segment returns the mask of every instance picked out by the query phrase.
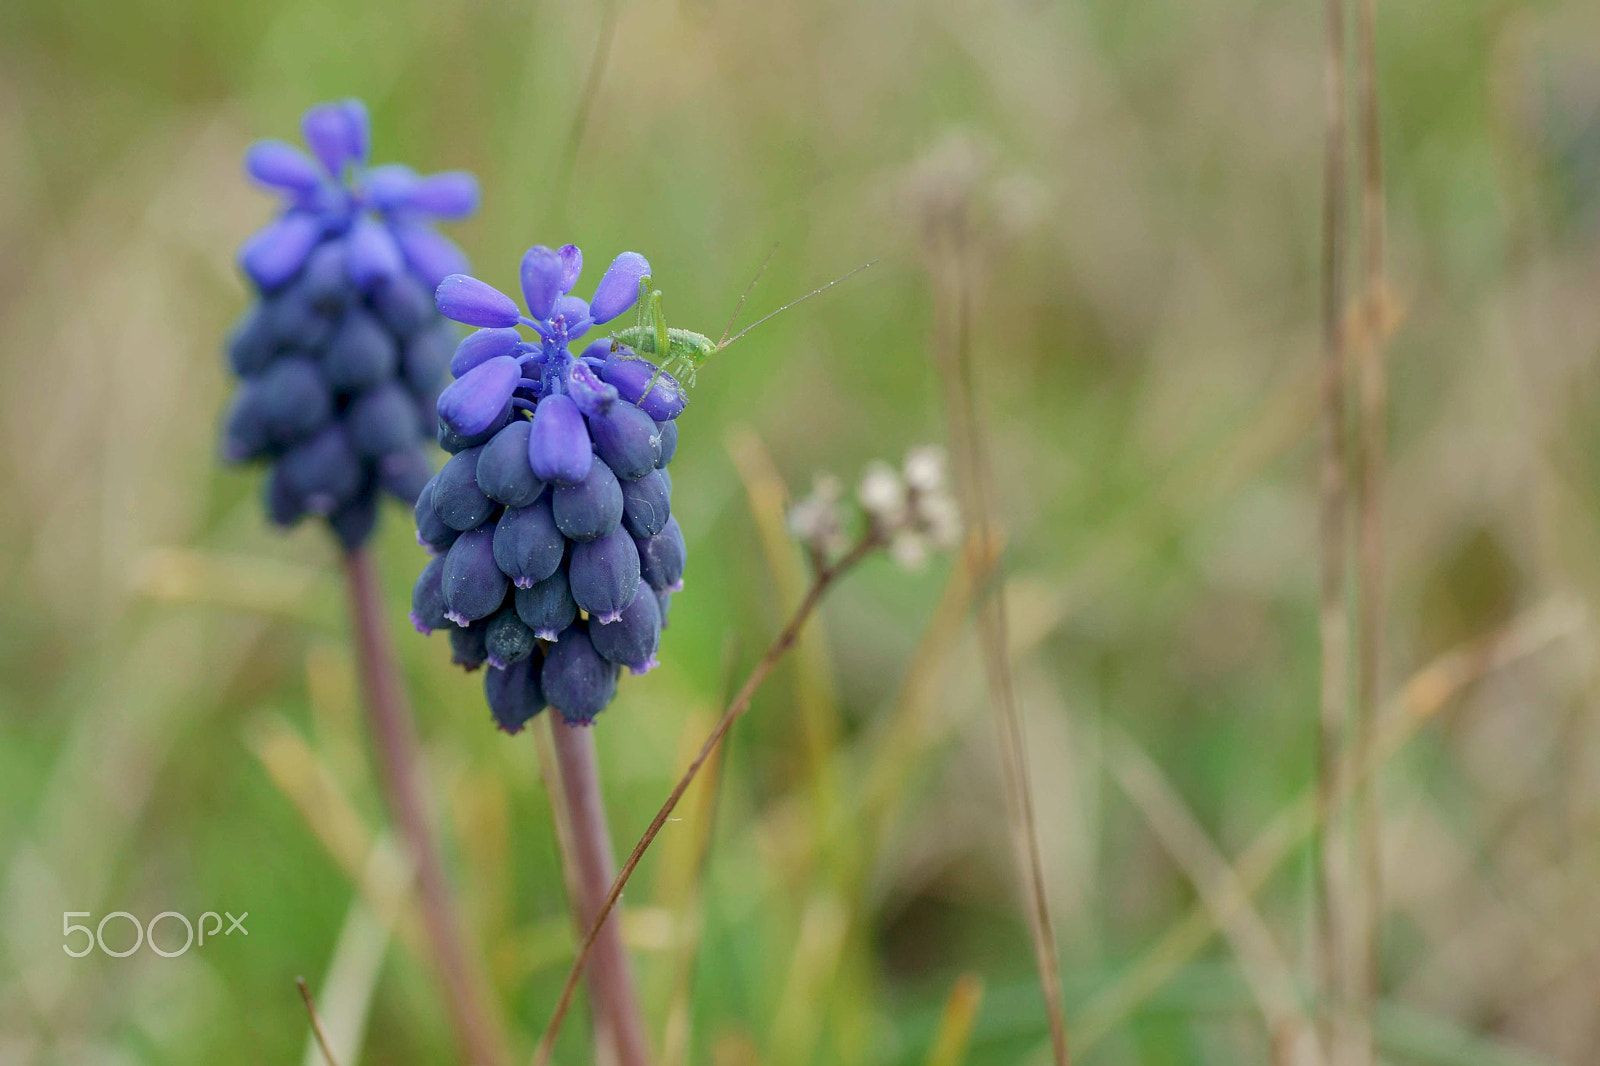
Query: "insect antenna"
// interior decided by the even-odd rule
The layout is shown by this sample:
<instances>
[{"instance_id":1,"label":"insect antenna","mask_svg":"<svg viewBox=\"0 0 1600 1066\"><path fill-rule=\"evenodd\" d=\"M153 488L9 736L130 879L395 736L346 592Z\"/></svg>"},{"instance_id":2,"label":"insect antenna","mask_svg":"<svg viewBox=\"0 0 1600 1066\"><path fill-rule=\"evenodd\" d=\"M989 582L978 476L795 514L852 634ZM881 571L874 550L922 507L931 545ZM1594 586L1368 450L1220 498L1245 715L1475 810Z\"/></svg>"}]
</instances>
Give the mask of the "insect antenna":
<instances>
[{"instance_id":1,"label":"insect antenna","mask_svg":"<svg viewBox=\"0 0 1600 1066\"><path fill-rule=\"evenodd\" d=\"M767 314L743 329L725 342L718 345L718 350L730 346L753 329L779 314L823 292L875 264L879 261L872 260L857 267L843 275Z\"/></svg>"},{"instance_id":2,"label":"insect antenna","mask_svg":"<svg viewBox=\"0 0 1600 1066\"><path fill-rule=\"evenodd\" d=\"M739 315L746 300L766 270L778 247L778 243L774 242L758 270L747 287L741 295L726 326L717 343L718 348L724 347L727 342L728 335Z\"/></svg>"}]
</instances>

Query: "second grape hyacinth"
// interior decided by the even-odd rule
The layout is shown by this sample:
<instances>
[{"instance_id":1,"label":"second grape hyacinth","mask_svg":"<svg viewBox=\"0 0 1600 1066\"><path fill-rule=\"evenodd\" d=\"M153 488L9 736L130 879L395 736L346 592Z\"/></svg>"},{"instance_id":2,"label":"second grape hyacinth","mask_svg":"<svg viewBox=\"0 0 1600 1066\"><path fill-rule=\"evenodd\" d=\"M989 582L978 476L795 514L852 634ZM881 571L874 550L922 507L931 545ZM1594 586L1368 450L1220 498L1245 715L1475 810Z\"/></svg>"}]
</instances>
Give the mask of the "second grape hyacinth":
<instances>
[{"instance_id":1,"label":"second grape hyacinth","mask_svg":"<svg viewBox=\"0 0 1600 1066\"><path fill-rule=\"evenodd\" d=\"M520 278L527 314L508 296L471 276L452 274L439 284L435 303L445 317L478 328L458 345L449 367L454 380L438 397L438 440L453 456L422 490L416 504L417 538L433 555L414 587L412 620L420 632L448 629L455 662L471 671L486 663L485 694L497 725L515 734L549 703L571 724L588 724L613 700L622 667L641 674L653 668L672 593L681 588L686 546L670 507L669 463L677 446L676 420L687 399L674 378L603 337L575 354L569 346L634 306L650 265L635 252L618 255L587 302L571 294L583 267L576 245L557 249L536 245L521 260Z\"/></svg>"}]
</instances>

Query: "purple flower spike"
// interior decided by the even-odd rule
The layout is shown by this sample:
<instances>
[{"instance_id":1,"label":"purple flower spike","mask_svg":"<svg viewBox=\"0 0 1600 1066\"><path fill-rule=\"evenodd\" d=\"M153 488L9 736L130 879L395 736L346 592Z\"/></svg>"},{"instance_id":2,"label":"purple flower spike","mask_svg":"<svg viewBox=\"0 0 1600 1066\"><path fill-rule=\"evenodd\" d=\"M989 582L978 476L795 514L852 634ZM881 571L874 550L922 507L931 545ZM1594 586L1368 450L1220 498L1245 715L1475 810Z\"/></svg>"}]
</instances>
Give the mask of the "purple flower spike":
<instances>
[{"instance_id":1,"label":"purple flower spike","mask_svg":"<svg viewBox=\"0 0 1600 1066\"><path fill-rule=\"evenodd\" d=\"M583 480L588 473L594 457L586 425L579 409L571 397L559 394L540 400L534 411L529 439L529 461L534 474L542 480L574 485Z\"/></svg>"},{"instance_id":2,"label":"purple flower spike","mask_svg":"<svg viewBox=\"0 0 1600 1066\"><path fill-rule=\"evenodd\" d=\"M562 246L558 251L563 263L563 270L561 282L562 291L566 293L571 291L582 271L583 259L581 251L576 245L568 244Z\"/></svg>"},{"instance_id":3,"label":"purple flower spike","mask_svg":"<svg viewBox=\"0 0 1600 1066\"><path fill-rule=\"evenodd\" d=\"M367 106L359 98L347 98L338 105L345 119L346 131L346 144L352 161L358 164L364 164L370 155L370 118Z\"/></svg>"},{"instance_id":4,"label":"purple flower spike","mask_svg":"<svg viewBox=\"0 0 1600 1066\"><path fill-rule=\"evenodd\" d=\"M449 368L452 377L458 378L479 365L493 358L513 355L522 338L515 328L502 327L481 329L469 335L460 342L451 359Z\"/></svg>"},{"instance_id":5,"label":"purple flower spike","mask_svg":"<svg viewBox=\"0 0 1600 1066\"><path fill-rule=\"evenodd\" d=\"M346 164L353 160L352 137L348 116L342 104L331 103L314 106L305 113L302 120L302 132L304 140L326 169L329 175L336 179L341 179Z\"/></svg>"},{"instance_id":6,"label":"purple flower spike","mask_svg":"<svg viewBox=\"0 0 1600 1066\"><path fill-rule=\"evenodd\" d=\"M444 278L437 288L435 296L437 310L447 318L472 326L498 328L515 326L521 317L515 301L488 284L464 274L454 274Z\"/></svg>"},{"instance_id":7,"label":"purple flower spike","mask_svg":"<svg viewBox=\"0 0 1600 1066\"><path fill-rule=\"evenodd\" d=\"M384 211L393 211L404 207L420 181L414 170L403 164L385 164L370 169L366 174L362 184L366 197L375 208Z\"/></svg>"},{"instance_id":8,"label":"purple flower spike","mask_svg":"<svg viewBox=\"0 0 1600 1066\"><path fill-rule=\"evenodd\" d=\"M643 256L633 252L624 252L617 257L606 271L590 303L590 308L595 324L602 324L613 319L633 306L637 299L640 279L650 273L649 263Z\"/></svg>"},{"instance_id":9,"label":"purple flower spike","mask_svg":"<svg viewBox=\"0 0 1600 1066\"><path fill-rule=\"evenodd\" d=\"M297 273L321 236L321 225L314 217L293 211L265 227L246 241L239 251L239 261L242 268L262 289L270 291L280 287Z\"/></svg>"},{"instance_id":10,"label":"purple flower spike","mask_svg":"<svg viewBox=\"0 0 1600 1066\"><path fill-rule=\"evenodd\" d=\"M520 279L527 308L532 318L542 321L551 317L555 303L562 294L562 279L565 267L559 253L545 246L540 245L529 248L522 261L520 271Z\"/></svg>"},{"instance_id":11,"label":"purple flower spike","mask_svg":"<svg viewBox=\"0 0 1600 1066\"><path fill-rule=\"evenodd\" d=\"M521 377L521 369L516 359L509 356L500 356L483 362L455 381L440 394L437 406L439 417L453 430L465 437L471 437L486 432L493 427L514 392Z\"/></svg>"},{"instance_id":12,"label":"purple flower spike","mask_svg":"<svg viewBox=\"0 0 1600 1066\"><path fill-rule=\"evenodd\" d=\"M617 388L601 380L591 367L582 362L575 362L568 371L568 392L581 411L589 417L601 417L619 400Z\"/></svg>"},{"instance_id":13,"label":"purple flower spike","mask_svg":"<svg viewBox=\"0 0 1600 1066\"><path fill-rule=\"evenodd\" d=\"M247 173L258 182L266 186L298 192L306 192L316 188L322 179L315 160L299 148L280 140L261 140L251 146L246 155L245 166Z\"/></svg>"},{"instance_id":14,"label":"purple flower spike","mask_svg":"<svg viewBox=\"0 0 1600 1066\"><path fill-rule=\"evenodd\" d=\"M407 266L430 287L436 288L446 276L463 272L470 267L465 254L454 242L426 226L407 222L391 223L390 231L398 244Z\"/></svg>"},{"instance_id":15,"label":"purple flower spike","mask_svg":"<svg viewBox=\"0 0 1600 1066\"><path fill-rule=\"evenodd\" d=\"M472 174L464 171L450 171L424 177L417 182L406 201L406 206L438 218L461 219L470 215L477 209L480 193L478 181Z\"/></svg>"},{"instance_id":16,"label":"purple flower spike","mask_svg":"<svg viewBox=\"0 0 1600 1066\"><path fill-rule=\"evenodd\" d=\"M351 280L361 289L370 290L380 283L398 276L404 270L404 262L400 248L387 227L370 217L362 216L353 223L348 240L348 267Z\"/></svg>"}]
</instances>

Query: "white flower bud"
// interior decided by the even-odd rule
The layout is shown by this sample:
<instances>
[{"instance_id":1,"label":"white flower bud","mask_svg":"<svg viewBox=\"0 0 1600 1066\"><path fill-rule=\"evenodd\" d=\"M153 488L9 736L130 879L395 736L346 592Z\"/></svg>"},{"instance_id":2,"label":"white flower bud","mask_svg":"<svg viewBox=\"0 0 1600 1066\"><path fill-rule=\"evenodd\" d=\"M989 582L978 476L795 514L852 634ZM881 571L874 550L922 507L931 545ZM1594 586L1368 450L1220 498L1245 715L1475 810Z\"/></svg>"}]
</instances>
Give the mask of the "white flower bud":
<instances>
[{"instance_id":1,"label":"white flower bud","mask_svg":"<svg viewBox=\"0 0 1600 1066\"><path fill-rule=\"evenodd\" d=\"M863 475L857 494L858 501L870 518L882 528L892 528L904 521L906 504L906 488L898 473L888 464L879 459L868 465Z\"/></svg>"},{"instance_id":2,"label":"white flower bud","mask_svg":"<svg viewBox=\"0 0 1600 1066\"><path fill-rule=\"evenodd\" d=\"M938 491L944 485L946 459L944 450L936 445L924 445L912 449L907 455L904 466L904 480L913 492L930 493Z\"/></svg>"}]
</instances>

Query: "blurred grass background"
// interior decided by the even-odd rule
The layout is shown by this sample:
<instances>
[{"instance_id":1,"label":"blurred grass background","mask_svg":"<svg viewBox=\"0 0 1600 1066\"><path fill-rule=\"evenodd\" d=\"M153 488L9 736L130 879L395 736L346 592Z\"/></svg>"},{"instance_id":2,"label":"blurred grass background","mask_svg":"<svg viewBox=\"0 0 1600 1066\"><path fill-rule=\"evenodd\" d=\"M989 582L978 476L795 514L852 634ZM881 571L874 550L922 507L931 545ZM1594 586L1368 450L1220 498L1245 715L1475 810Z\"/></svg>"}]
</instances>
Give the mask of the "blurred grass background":
<instances>
[{"instance_id":1,"label":"blurred grass background","mask_svg":"<svg viewBox=\"0 0 1600 1066\"><path fill-rule=\"evenodd\" d=\"M483 210L453 232L485 278L508 289L526 245L578 241L597 265L627 247L650 256L671 322L715 335L772 242L780 246L749 307L758 313L872 257L879 266L764 328L708 366L682 425L674 502L691 549L687 591L675 599L660 671L627 681L597 730L619 844L636 838L739 673L780 623L799 560L768 537L776 492L943 435L920 215L955 187L981 207L975 357L996 440L1019 678L1074 1039L1081 1063L1267 1063L1271 1046L1258 991L1308 977L1307 855L1282 847L1254 908L1282 963L1208 936L1207 910L1174 838L1244 856L1310 784L1317 663L1313 476L1321 75L1319 5L1273 0L740 4L636 0L620 5L610 57L564 191L562 157L604 19L599 5L12 0L0 8L0 1003L0 1063L302 1062L307 1031L292 977L344 995L329 1024L365 1031L362 1062L447 1062L449 1034L385 850L331 545L318 530L267 531L253 473L218 468L213 433L227 387L218 342L245 302L231 253L273 207L240 177L239 154L257 136L290 137L310 102L358 94L374 108L376 158L480 175ZM1600 720L1589 609L1600 588L1600 16L1583 0L1381 5L1379 31L1394 297L1386 690L1509 626L1517 654L1448 660L1405 691L1418 734L1380 773L1386 901L1379 1041L1385 1062L1497 1066L1594 1062L1600 1043ZM629 888L629 928L659 1049L714 1065L1044 1062L1046 1027L1018 904L995 754L959 577L944 560L913 576L876 562L831 598L813 644L781 670L731 737L716 799L697 791ZM397 508L377 544L454 876L521 1054L531 1047L564 976L571 944L554 838L531 742L492 731L478 686L405 626L404 601L422 556ZM61 955L57 913L249 911L248 930L175 958ZM562 1061L582 1061L589 1036L578 1023L559 1044ZM1171 979L1126 983L1153 956Z\"/></svg>"}]
</instances>

